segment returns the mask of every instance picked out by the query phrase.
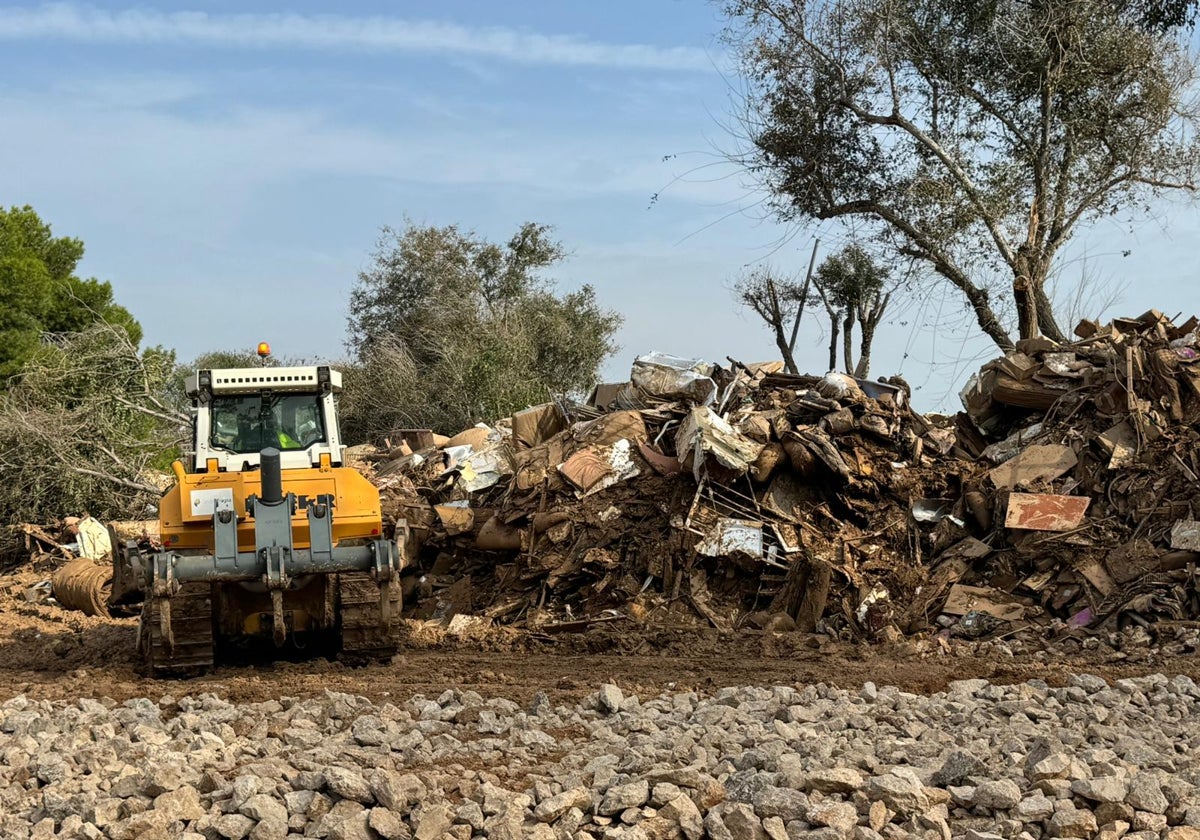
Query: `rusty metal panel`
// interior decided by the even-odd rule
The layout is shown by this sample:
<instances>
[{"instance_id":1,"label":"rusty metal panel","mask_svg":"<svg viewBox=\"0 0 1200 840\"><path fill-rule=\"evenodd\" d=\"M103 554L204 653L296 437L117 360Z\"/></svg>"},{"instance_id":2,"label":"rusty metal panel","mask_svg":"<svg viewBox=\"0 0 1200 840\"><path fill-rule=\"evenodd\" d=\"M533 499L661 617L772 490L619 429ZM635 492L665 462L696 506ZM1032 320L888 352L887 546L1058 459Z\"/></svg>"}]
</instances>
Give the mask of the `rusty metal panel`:
<instances>
[{"instance_id":1,"label":"rusty metal panel","mask_svg":"<svg viewBox=\"0 0 1200 840\"><path fill-rule=\"evenodd\" d=\"M1078 527L1083 520L1090 501L1089 497L1048 494L1033 494L1013 492L1009 494L1005 526L1009 528L1044 531L1067 531Z\"/></svg>"}]
</instances>

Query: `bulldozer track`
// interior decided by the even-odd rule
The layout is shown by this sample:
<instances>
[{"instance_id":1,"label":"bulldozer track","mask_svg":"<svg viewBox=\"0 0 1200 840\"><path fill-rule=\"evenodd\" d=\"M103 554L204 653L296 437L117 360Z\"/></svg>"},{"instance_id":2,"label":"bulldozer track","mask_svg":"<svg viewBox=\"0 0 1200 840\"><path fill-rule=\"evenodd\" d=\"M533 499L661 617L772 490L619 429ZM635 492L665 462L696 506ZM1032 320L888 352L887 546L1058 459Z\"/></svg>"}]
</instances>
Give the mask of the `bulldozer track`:
<instances>
[{"instance_id":1,"label":"bulldozer track","mask_svg":"<svg viewBox=\"0 0 1200 840\"><path fill-rule=\"evenodd\" d=\"M380 588L368 573L340 573L339 578L339 589L341 632L341 659L351 664L365 664L389 661L396 653L399 645L401 624L399 617L401 605L398 585L394 590L391 613L392 618L387 628L381 627Z\"/></svg>"},{"instance_id":2,"label":"bulldozer track","mask_svg":"<svg viewBox=\"0 0 1200 840\"><path fill-rule=\"evenodd\" d=\"M145 661L149 675L156 677L190 677L205 673L213 665L213 624L211 583L189 583L181 586L180 591L169 599L151 598L146 601L142 619L141 642L144 646ZM169 600L170 626L174 644L163 634L162 615L165 608L164 600Z\"/></svg>"}]
</instances>

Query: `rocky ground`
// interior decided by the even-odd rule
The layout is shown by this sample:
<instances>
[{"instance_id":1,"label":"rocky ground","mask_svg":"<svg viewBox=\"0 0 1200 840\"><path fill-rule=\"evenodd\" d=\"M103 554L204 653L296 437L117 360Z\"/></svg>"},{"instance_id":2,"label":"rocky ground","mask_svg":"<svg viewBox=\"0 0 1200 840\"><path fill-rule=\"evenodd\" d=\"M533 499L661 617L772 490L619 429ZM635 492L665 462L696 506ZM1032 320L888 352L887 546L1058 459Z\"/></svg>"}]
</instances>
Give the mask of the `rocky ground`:
<instances>
[{"instance_id":1,"label":"rocky ground","mask_svg":"<svg viewBox=\"0 0 1200 840\"><path fill-rule=\"evenodd\" d=\"M281 838L290 835L323 838L702 838L988 838L1088 837L1187 840L1200 837L1200 690L1190 677L1154 675L1114 682L1081 674L1056 689L1039 680L1003 686L980 679L952 682L946 691L926 696L868 683L851 690L826 686L726 688L704 694L690 691L638 697L608 683L575 703L555 704L543 693L524 703L453 689L381 703L349 693L235 704L212 694L187 695L188 683L157 699L48 701L15 696L0 706L0 832L5 838Z\"/></svg>"},{"instance_id":2,"label":"rocky ground","mask_svg":"<svg viewBox=\"0 0 1200 840\"><path fill-rule=\"evenodd\" d=\"M1094 635L1076 631L975 641L918 637L887 645L854 644L806 634L671 628L626 622L551 638L508 630L462 639L413 625L403 653L389 664L357 669L324 660L222 666L203 679L155 682L137 672L133 621L88 618L18 596L30 582L14 578L0 596L0 838L27 838L334 838L680 838L1069 837L1200 838L1199 629L1185 622Z\"/></svg>"}]
</instances>

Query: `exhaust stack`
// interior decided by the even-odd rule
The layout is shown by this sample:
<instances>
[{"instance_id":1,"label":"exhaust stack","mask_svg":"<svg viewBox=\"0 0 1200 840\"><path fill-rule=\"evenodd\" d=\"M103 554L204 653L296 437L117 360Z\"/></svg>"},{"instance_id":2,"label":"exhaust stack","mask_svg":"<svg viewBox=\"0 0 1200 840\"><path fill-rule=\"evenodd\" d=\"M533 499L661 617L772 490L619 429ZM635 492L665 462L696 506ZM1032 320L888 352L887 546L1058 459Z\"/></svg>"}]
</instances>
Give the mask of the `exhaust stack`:
<instances>
[{"instance_id":1,"label":"exhaust stack","mask_svg":"<svg viewBox=\"0 0 1200 840\"><path fill-rule=\"evenodd\" d=\"M275 505L280 503L283 499L280 451L272 446L262 450L260 456L261 502L268 505Z\"/></svg>"}]
</instances>

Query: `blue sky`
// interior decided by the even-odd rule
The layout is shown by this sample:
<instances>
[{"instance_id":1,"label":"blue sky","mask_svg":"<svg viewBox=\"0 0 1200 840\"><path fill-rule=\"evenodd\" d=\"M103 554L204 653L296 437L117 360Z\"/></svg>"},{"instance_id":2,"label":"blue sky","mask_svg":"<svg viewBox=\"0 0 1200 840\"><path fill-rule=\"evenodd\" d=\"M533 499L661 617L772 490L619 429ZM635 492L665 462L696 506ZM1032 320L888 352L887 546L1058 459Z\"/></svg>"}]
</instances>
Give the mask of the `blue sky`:
<instances>
[{"instance_id":1,"label":"blue sky","mask_svg":"<svg viewBox=\"0 0 1200 840\"><path fill-rule=\"evenodd\" d=\"M624 379L633 356L651 349L724 361L726 354L746 361L776 357L768 332L734 306L727 284L741 269L765 261L785 271L803 271L814 234L831 248L846 238L840 230L786 230L763 219L757 195L719 155L735 142L726 132L736 80L719 39L719 7L703 0L612 0L608 2L446 2L314 4L57 4L0 7L0 204L31 204L60 233L80 237L88 247L82 273L105 279L145 326L147 341L175 347L183 359L213 348L248 347L266 338L281 355L334 358L344 353L346 300L384 224L455 224L503 240L524 220L552 223L572 255L555 273L563 289L591 282L603 302L625 316L618 353L604 373ZM1198 309L1192 252L1199 228L1193 207L1170 206L1157 222L1130 232L1110 225L1080 239L1070 258L1115 286L1128 283L1117 309ZM873 374L904 373L916 387L922 408L952 406L956 388L991 350L963 327L959 300L937 293L898 307L878 339ZM821 327L812 319L801 342L800 356L811 371L824 369Z\"/></svg>"}]
</instances>

